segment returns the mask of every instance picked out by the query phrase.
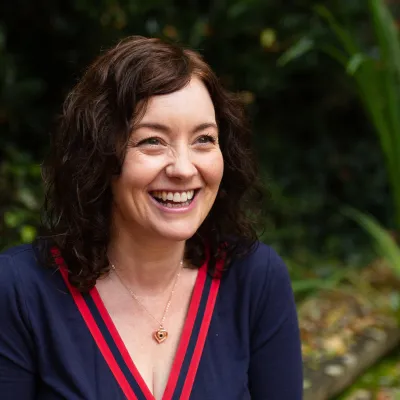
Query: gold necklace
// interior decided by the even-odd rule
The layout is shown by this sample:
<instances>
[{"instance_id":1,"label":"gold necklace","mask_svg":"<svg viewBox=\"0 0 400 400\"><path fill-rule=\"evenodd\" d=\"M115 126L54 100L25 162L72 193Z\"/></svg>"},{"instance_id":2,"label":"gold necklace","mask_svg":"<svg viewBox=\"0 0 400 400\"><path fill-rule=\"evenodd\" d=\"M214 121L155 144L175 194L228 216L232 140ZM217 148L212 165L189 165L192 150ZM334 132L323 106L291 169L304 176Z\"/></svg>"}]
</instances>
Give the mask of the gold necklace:
<instances>
[{"instance_id":1,"label":"gold necklace","mask_svg":"<svg viewBox=\"0 0 400 400\"><path fill-rule=\"evenodd\" d=\"M114 264L111 264L111 267L115 273L121 283L130 294L146 312L152 319L156 321L159 326L159 328L153 333L153 337L159 345L166 340L168 336L168 331L164 328L164 324L166 316L170 307L173 295L179 278L183 267L183 262L181 259L179 269L175 278L174 284L171 291L168 301L165 307L163 315L160 321L152 315L142 302L141 302L139 298L123 281L117 271Z\"/></svg>"}]
</instances>

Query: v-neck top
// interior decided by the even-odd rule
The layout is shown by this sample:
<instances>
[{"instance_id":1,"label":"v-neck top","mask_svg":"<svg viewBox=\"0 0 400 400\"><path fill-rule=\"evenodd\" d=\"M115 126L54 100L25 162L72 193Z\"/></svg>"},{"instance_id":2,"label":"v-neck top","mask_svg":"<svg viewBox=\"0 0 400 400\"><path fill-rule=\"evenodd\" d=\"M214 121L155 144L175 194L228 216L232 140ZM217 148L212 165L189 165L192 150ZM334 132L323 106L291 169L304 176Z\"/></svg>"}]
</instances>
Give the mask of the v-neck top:
<instances>
[{"instance_id":1,"label":"v-neck top","mask_svg":"<svg viewBox=\"0 0 400 400\"><path fill-rule=\"evenodd\" d=\"M53 248L53 255L60 268L56 270L47 269L37 264L31 245L21 245L0 254L0 399L5 400L123 400L154 400L153 396L134 364L96 289L82 295L68 283L65 263L57 250ZM220 278L212 278L207 272L206 263L199 270L181 337L162 400L302 400L302 368L300 338L296 310L288 272L281 258L268 246L258 243L254 251L233 263Z\"/></svg>"}]
</instances>

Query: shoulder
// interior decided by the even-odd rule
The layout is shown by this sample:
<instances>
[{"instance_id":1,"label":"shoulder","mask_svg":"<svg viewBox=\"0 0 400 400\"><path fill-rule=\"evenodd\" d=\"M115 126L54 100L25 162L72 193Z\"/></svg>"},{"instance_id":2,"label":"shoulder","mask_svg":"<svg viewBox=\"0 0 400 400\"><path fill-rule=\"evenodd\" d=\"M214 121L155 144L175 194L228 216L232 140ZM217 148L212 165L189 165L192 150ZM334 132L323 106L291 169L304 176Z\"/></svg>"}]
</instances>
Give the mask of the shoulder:
<instances>
[{"instance_id":1,"label":"shoulder","mask_svg":"<svg viewBox=\"0 0 400 400\"><path fill-rule=\"evenodd\" d=\"M289 273L287 267L282 259L273 248L265 244L258 242L251 251L245 256L233 262L226 274L224 285L232 296L236 296L239 302L243 304L250 314L251 320L255 323L260 318L263 313L267 312L271 315L270 310L282 310L293 303L293 293Z\"/></svg>"},{"instance_id":2,"label":"shoulder","mask_svg":"<svg viewBox=\"0 0 400 400\"><path fill-rule=\"evenodd\" d=\"M0 320L7 321L7 324L14 327L21 327L30 325L29 318L27 294L29 294L29 289L24 284L25 279L24 275L32 275L35 263L34 253L31 245L21 245L9 249L0 253Z\"/></svg>"},{"instance_id":3,"label":"shoulder","mask_svg":"<svg viewBox=\"0 0 400 400\"><path fill-rule=\"evenodd\" d=\"M15 315L21 315L21 319L26 317L26 320L36 320L36 318L47 318L49 310L54 308L58 301L63 302L67 291L63 280L61 274L55 273L54 269L46 268L37 261L36 252L32 244L27 244L14 247L0 253L0 320L8 315L8 319L13 319ZM43 312L44 307L47 311Z\"/></svg>"},{"instance_id":4,"label":"shoulder","mask_svg":"<svg viewBox=\"0 0 400 400\"><path fill-rule=\"evenodd\" d=\"M32 254L34 253L32 244L21 244L23 245L19 245L3 250L0 254L0 258L2 259L7 258L20 257L28 254Z\"/></svg>"},{"instance_id":5,"label":"shoulder","mask_svg":"<svg viewBox=\"0 0 400 400\"><path fill-rule=\"evenodd\" d=\"M17 288L22 292L28 292L32 294L36 291L31 289L42 286L42 282L48 278L49 274L44 267L38 264L33 246L32 244L25 244L23 245L15 246L0 253L0 295L7 293L15 292Z\"/></svg>"},{"instance_id":6,"label":"shoulder","mask_svg":"<svg viewBox=\"0 0 400 400\"><path fill-rule=\"evenodd\" d=\"M288 279L288 270L283 260L272 247L260 242L256 242L250 252L245 256L233 262L232 264L230 273L237 276L244 281L250 280L254 285L258 286L277 279Z\"/></svg>"},{"instance_id":7,"label":"shoulder","mask_svg":"<svg viewBox=\"0 0 400 400\"><path fill-rule=\"evenodd\" d=\"M17 275L22 272L30 274L34 273L38 268L34 250L32 244L24 244L26 245L21 245L10 248L0 253L0 273L3 278L8 279L12 279L13 276Z\"/></svg>"}]
</instances>

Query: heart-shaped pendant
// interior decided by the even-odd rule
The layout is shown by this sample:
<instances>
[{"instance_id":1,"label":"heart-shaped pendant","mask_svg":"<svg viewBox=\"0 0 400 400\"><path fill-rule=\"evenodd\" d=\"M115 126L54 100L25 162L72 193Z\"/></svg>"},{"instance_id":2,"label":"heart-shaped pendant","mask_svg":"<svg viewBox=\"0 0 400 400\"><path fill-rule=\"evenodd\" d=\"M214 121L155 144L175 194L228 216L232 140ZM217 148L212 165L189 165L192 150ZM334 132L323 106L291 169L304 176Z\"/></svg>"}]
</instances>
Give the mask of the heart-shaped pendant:
<instances>
[{"instance_id":1,"label":"heart-shaped pendant","mask_svg":"<svg viewBox=\"0 0 400 400\"><path fill-rule=\"evenodd\" d=\"M154 338L159 344L163 342L167 339L168 335L168 333L164 328L160 327L155 333L154 331Z\"/></svg>"}]
</instances>

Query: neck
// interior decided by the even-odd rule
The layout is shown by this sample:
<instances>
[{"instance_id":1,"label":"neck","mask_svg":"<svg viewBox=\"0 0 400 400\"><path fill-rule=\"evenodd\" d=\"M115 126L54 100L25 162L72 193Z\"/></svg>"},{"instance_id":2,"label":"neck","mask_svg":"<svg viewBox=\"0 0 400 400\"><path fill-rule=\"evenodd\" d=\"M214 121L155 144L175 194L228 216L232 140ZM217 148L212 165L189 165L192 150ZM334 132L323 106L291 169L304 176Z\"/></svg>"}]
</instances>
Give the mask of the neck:
<instances>
[{"instance_id":1,"label":"neck","mask_svg":"<svg viewBox=\"0 0 400 400\"><path fill-rule=\"evenodd\" d=\"M139 296L142 294L153 294L162 291L175 279L180 267L180 262L183 258L185 245L184 241L175 242L163 240L157 240L151 239L143 235L136 235L119 227L118 234L115 228L112 233L108 251L109 260L115 267L119 274L126 284L130 286Z\"/></svg>"}]
</instances>

